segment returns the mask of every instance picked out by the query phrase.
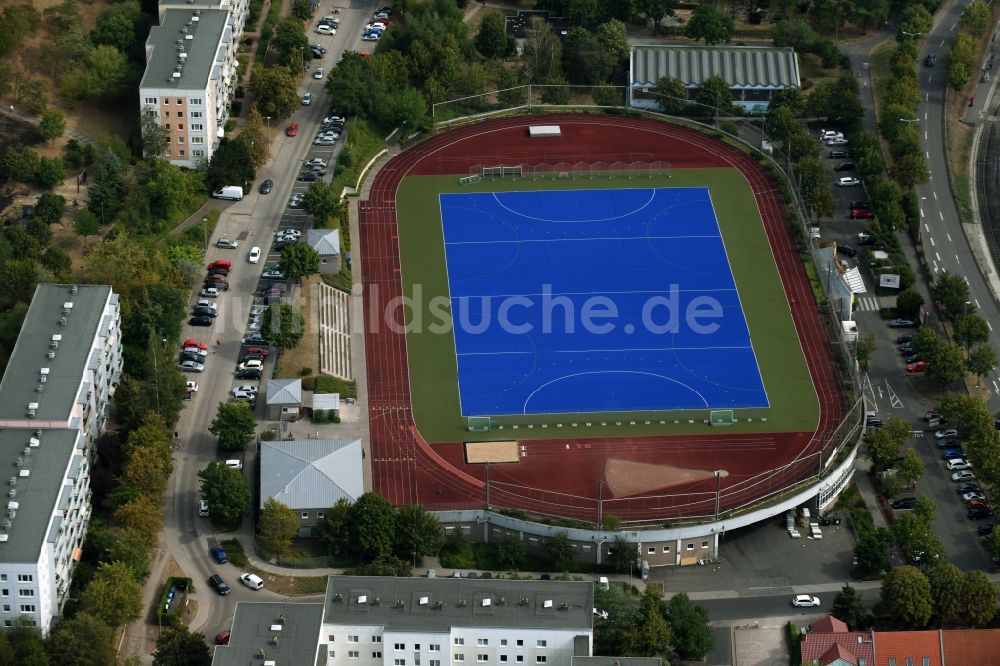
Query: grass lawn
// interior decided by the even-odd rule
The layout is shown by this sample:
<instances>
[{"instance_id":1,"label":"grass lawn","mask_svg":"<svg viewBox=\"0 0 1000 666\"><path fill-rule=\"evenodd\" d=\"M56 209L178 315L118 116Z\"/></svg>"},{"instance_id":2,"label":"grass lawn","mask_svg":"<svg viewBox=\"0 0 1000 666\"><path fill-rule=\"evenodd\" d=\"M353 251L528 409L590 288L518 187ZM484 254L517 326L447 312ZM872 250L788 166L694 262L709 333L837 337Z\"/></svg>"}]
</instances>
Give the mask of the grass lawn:
<instances>
[{"instance_id":1,"label":"grass lawn","mask_svg":"<svg viewBox=\"0 0 1000 666\"><path fill-rule=\"evenodd\" d=\"M420 314L425 322L435 322L438 314L429 305L433 297L449 295L438 195L444 192L475 192L705 186L709 188L771 408L737 410L736 415L744 421L730 427L730 431L744 432L807 431L817 427L818 403L756 203L742 174L732 168L674 170L671 178L646 179L502 180L459 186L457 176L418 176L405 178L397 193L398 226L404 296L413 296L416 286L422 289ZM466 421L460 413L454 339L451 330L442 333L414 326L407 336L412 402L416 425L429 442L509 439L529 435L538 439L583 436L626 436L668 434L708 433L708 410L509 416L493 419L504 428L477 433L466 432Z\"/></svg>"}]
</instances>

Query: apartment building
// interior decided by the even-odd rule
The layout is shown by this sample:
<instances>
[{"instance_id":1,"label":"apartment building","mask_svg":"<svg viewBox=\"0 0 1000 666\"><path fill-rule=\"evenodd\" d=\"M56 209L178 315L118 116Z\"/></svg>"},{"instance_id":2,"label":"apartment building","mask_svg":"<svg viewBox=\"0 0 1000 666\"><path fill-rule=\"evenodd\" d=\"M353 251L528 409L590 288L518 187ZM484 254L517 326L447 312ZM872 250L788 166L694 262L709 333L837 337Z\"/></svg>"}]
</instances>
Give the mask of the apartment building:
<instances>
[{"instance_id":1,"label":"apartment building","mask_svg":"<svg viewBox=\"0 0 1000 666\"><path fill-rule=\"evenodd\" d=\"M223 136L233 94L239 79L239 64L236 57L245 19L247 0L237 0L233 2L169 4L160 4L160 25L152 27L146 42L146 67L139 91L140 110L149 114L164 131L164 143L162 157L179 166L192 167L210 159Z\"/></svg>"},{"instance_id":2,"label":"apartment building","mask_svg":"<svg viewBox=\"0 0 1000 666\"><path fill-rule=\"evenodd\" d=\"M238 604L228 645L216 647L213 666L244 664L256 657L286 665L413 666L449 666L453 664L537 664L569 666L575 656L591 656L593 641L593 582L525 581L498 579L363 577L330 576L323 605ZM289 615L293 610L303 617Z\"/></svg>"},{"instance_id":3,"label":"apartment building","mask_svg":"<svg viewBox=\"0 0 1000 666\"><path fill-rule=\"evenodd\" d=\"M119 297L109 286L41 284L37 287L0 385L0 470L5 509L0 519L0 624L9 628L18 617L26 618L46 633L61 613L90 519L90 474L95 442L104 429L110 412L111 400L122 370Z\"/></svg>"}]
</instances>

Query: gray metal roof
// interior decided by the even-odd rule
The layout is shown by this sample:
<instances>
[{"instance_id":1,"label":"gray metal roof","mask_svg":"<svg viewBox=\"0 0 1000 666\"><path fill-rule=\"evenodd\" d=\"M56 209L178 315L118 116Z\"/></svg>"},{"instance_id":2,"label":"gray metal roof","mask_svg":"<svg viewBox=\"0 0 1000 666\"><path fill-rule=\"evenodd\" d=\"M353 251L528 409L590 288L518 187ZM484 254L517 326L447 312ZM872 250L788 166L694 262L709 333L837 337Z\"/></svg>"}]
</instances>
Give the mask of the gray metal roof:
<instances>
[{"instance_id":1,"label":"gray metal roof","mask_svg":"<svg viewBox=\"0 0 1000 666\"><path fill-rule=\"evenodd\" d=\"M591 631L594 583L585 581L520 581L505 579L417 578L329 576L323 623L362 626L382 626L391 631L418 631L447 633L453 627L511 627L529 629L559 629Z\"/></svg>"},{"instance_id":2,"label":"gray metal roof","mask_svg":"<svg viewBox=\"0 0 1000 666\"><path fill-rule=\"evenodd\" d=\"M362 445L360 440L312 440L268 441L261 442L261 485L260 500L261 508L268 497L273 497L293 509L322 509L332 507L339 499L344 498L354 501L364 493L362 459Z\"/></svg>"},{"instance_id":3,"label":"gray metal roof","mask_svg":"<svg viewBox=\"0 0 1000 666\"><path fill-rule=\"evenodd\" d=\"M31 429L12 429L0 429L0 468L8 471L0 477L4 494L4 512L0 517L0 527L9 519L10 526L0 532L7 535L7 541L0 541L0 563L36 562L50 530L50 519L61 498L63 481L75 451L75 446L79 431L66 429L43 429L37 438L38 446L28 446L35 432ZM12 501L18 504L15 514L11 519L9 510ZM10 477L17 477L15 485L10 486ZM8 496L11 489L16 491L16 497ZM30 449L30 454L24 455L24 448ZM21 467L16 463L21 458ZM28 476L21 476L27 470Z\"/></svg>"},{"instance_id":4,"label":"gray metal roof","mask_svg":"<svg viewBox=\"0 0 1000 666\"><path fill-rule=\"evenodd\" d=\"M266 385L266 405L300 405L302 398L302 385L300 377L295 379L268 379Z\"/></svg>"},{"instance_id":5,"label":"gray metal roof","mask_svg":"<svg viewBox=\"0 0 1000 666\"><path fill-rule=\"evenodd\" d=\"M774 47L637 45L632 47L631 62L631 82L633 86L638 85L652 87L664 76L678 79L687 87L698 87L706 79L712 76L720 76L733 88L758 89L801 88L797 55L793 49L785 47Z\"/></svg>"},{"instance_id":6,"label":"gray metal roof","mask_svg":"<svg viewBox=\"0 0 1000 666\"><path fill-rule=\"evenodd\" d=\"M33 421L55 421L68 422L85 370L89 367L94 339L102 323L102 318L112 287L103 285L77 285L77 294L72 294L70 285L38 284L0 385L0 420L25 420L28 403L38 403ZM47 358L53 334L61 336L54 358ZM43 392L36 392L42 367L49 369ZM64 314L66 303L74 303L69 314Z\"/></svg>"},{"instance_id":7,"label":"gray metal roof","mask_svg":"<svg viewBox=\"0 0 1000 666\"><path fill-rule=\"evenodd\" d=\"M273 661L279 666L314 666L317 662L317 652L321 643L319 634L322 621L323 605L318 603L289 603L239 602L236 608L228 646L215 646L212 664L216 666L245 666ZM239 583L234 578L226 582L232 585ZM263 650L265 659L259 658Z\"/></svg>"},{"instance_id":8,"label":"gray metal roof","mask_svg":"<svg viewBox=\"0 0 1000 666\"><path fill-rule=\"evenodd\" d=\"M319 394L315 393L313 395L312 406L313 410L338 410L340 407L340 393Z\"/></svg>"},{"instance_id":9,"label":"gray metal roof","mask_svg":"<svg viewBox=\"0 0 1000 666\"><path fill-rule=\"evenodd\" d=\"M204 90L217 64L220 41L227 28L228 11L212 9L168 9L163 15L160 25L152 27L146 41L147 64L140 87L153 88L176 88L180 90ZM180 54L179 47L183 47L183 51L186 55L180 77L168 83L177 67Z\"/></svg>"},{"instance_id":10,"label":"gray metal roof","mask_svg":"<svg viewBox=\"0 0 1000 666\"><path fill-rule=\"evenodd\" d=\"M307 241L310 247L314 249L322 256L331 256L340 254L340 237L339 230L321 230L310 229L307 233Z\"/></svg>"}]
</instances>

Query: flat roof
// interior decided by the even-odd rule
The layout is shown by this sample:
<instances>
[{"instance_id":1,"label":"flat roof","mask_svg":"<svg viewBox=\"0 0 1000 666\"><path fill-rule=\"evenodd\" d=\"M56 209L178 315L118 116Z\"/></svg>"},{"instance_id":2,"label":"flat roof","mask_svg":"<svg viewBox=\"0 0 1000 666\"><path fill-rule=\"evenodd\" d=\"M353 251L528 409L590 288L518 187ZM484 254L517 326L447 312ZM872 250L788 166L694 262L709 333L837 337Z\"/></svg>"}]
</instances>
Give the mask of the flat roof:
<instances>
[{"instance_id":1,"label":"flat roof","mask_svg":"<svg viewBox=\"0 0 1000 666\"><path fill-rule=\"evenodd\" d=\"M215 65L217 54L223 34L227 27L229 12L224 9L168 9L163 15L160 25L152 27L146 41L147 62L140 88L176 88L180 90L205 90ZM186 55L180 77L169 82L177 68L181 47Z\"/></svg>"},{"instance_id":2,"label":"flat roof","mask_svg":"<svg viewBox=\"0 0 1000 666\"><path fill-rule=\"evenodd\" d=\"M76 451L75 447L80 431L76 429L43 429L35 439L34 429L0 428L0 467L8 471L0 480L4 493L3 512L0 516L0 538L6 533L7 541L0 541L0 563L36 562L48 536L50 515L66 494L67 501L72 489L64 490L63 481L67 470ZM15 485L11 486L9 480L17 476ZM12 501L17 505L11 518ZM10 489L16 492L15 498L9 496ZM38 442L38 446L31 446L33 438ZM23 452L27 449L31 452L27 455ZM79 458L82 464L82 451Z\"/></svg>"},{"instance_id":3,"label":"flat roof","mask_svg":"<svg viewBox=\"0 0 1000 666\"><path fill-rule=\"evenodd\" d=\"M503 579L366 577L362 576L332 576L328 579L324 618L326 624L382 626L391 631L425 631L446 633L453 627L497 627L555 629L592 631L594 583L585 581L522 581Z\"/></svg>"},{"instance_id":4,"label":"flat roof","mask_svg":"<svg viewBox=\"0 0 1000 666\"><path fill-rule=\"evenodd\" d=\"M72 285L38 284L0 385L0 420L25 420L29 403L37 403L34 421L64 421L68 419L89 362L95 336L99 332L106 305L111 296L111 287L106 285ZM61 335L54 358L48 358L53 335ZM48 368L44 390L37 393L42 368ZM67 303L73 303L69 314L64 314Z\"/></svg>"},{"instance_id":5,"label":"flat roof","mask_svg":"<svg viewBox=\"0 0 1000 666\"><path fill-rule=\"evenodd\" d=\"M687 87L697 87L706 79L712 76L720 76L733 88L760 89L801 88L797 53L789 47L707 46L649 45L634 45L631 51L631 84L654 86L664 76L678 79Z\"/></svg>"},{"instance_id":6,"label":"flat roof","mask_svg":"<svg viewBox=\"0 0 1000 666\"><path fill-rule=\"evenodd\" d=\"M212 666L242 666L265 663L260 657L262 652L266 661L273 661L280 666L315 666L324 605L317 603L238 602L233 620L228 646L215 646ZM240 585L239 581L234 578L226 582L232 585Z\"/></svg>"}]
</instances>

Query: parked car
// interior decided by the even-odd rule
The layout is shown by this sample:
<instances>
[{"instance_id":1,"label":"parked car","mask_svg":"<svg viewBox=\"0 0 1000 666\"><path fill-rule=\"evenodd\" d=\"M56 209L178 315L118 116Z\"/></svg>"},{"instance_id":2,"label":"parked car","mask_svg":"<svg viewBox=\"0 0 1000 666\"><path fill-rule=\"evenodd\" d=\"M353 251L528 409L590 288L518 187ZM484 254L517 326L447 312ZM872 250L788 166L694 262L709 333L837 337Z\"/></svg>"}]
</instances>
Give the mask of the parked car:
<instances>
[{"instance_id":1,"label":"parked car","mask_svg":"<svg viewBox=\"0 0 1000 666\"><path fill-rule=\"evenodd\" d=\"M922 373L926 371L927 366L925 361L915 361L917 362L909 363L906 367L906 372L911 374L915 374Z\"/></svg>"},{"instance_id":2,"label":"parked car","mask_svg":"<svg viewBox=\"0 0 1000 666\"><path fill-rule=\"evenodd\" d=\"M226 291L230 288L226 280L215 278L206 278L203 284L203 288L213 288L217 291Z\"/></svg>"},{"instance_id":3,"label":"parked car","mask_svg":"<svg viewBox=\"0 0 1000 666\"><path fill-rule=\"evenodd\" d=\"M246 402L252 405L256 400L257 394L244 391L233 391L232 397L235 402Z\"/></svg>"},{"instance_id":4,"label":"parked car","mask_svg":"<svg viewBox=\"0 0 1000 666\"><path fill-rule=\"evenodd\" d=\"M223 249L236 249L238 246L238 242L227 238L221 238L216 241L216 247Z\"/></svg>"},{"instance_id":5,"label":"parked car","mask_svg":"<svg viewBox=\"0 0 1000 666\"><path fill-rule=\"evenodd\" d=\"M977 508L970 508L967 513L968 518L975 520L984 519L988 518L992 516L992 512L990 509L975 507Z\"/></svg>"},{"instance_id":6,"label":"parked car","mask_svg":"<svg viewBox=\"0 0 1000 666\"><path fill-rule=\"evenodd\" d=\"M207 579L212 588L220 595L228 595L231 591L229 587L218 574L214 574Z\"/></svg>"},{"instance_id":7,"label":"parked car","mask_svg":"<svg viewBox=\"0 0 1000 666\"><path fill-rule=\"evenodd\" d=\"M284 229L280 229L275 232L275 236L291 236L297 238L302 237L302 231L298 229L290 228L286 228Z\"/></svg>"},{"instance_id":8,"label":"parked car","mask_svg":"<svg viewBox=\"0 0 1000 666\"><path fill-rule=\"evenodd\" d=\"M836 182L837 185L841 187L847 187L860 185L861 183L860 179L853 177L840 177Z\"/></svg>"},{"instance_id":9,"label":"parked car","mask_svg":"<svg viewBox=\"0 0 1000 666\"><path fill-rule=\"evenodd\" d=\"M829 153L829 159L846 159L851 157L851 154L845 151L839 150L831 150Z\"/></svg>"},{"instance_id":10,"label":"parked car","mask_svg":"<svg viewBox=\"0 0 1000 666\"><path fill-rule=\"evenodd\" d=\"M262 272L261 278L267 280L285 280L285 274L277 268L271 268Z\"/></svg>"},{"instance_id":11,"label":"parked car","mask_svg":"<svg viewBox=\"0 0 1000 666\"><path fill-rule=\"evenodd\" d=\"M318 34L327 35L331 36L336 34L336 29L328 25L322 24L316 27L316 31Z\"/></svg>"},{"instance_id":12,"label":"parked car","mask_svg":"<svg viewBox=\"0 0 1000 666\"><path fill-rule=\"evenodd\" d=\"M240 577L241 582L248 587L254 590L259 590L264 587L264 583L262 579L251 573L243 573Z\"/></svg>"},{"instance_id":13,"label":"parked car","mask_svg":"<svg viewBox=\"0 0 1000 666\"><path fill-rule=\"evenodd\" d=\"M827 140L826 143L829 146L844 146L848 145L848 141L842 137L837 137Z\"/></svg>"},{"instance_id":14,"label":"parked car","mask_svg":"<svg viewBox=\"0 0 1000 666\"><path fill-rule=\"evenodd\" d=\"M910 334L905 334L903 335L897 336L896 341L897 344L900 344L912 342L914 338L914 336Z\"/></svg>"},{"instance_id":15,"label":"parked car","mask_svg":"<svg viewBox=\"0 0 1000 666\"><path fill-rule=\"evenodd\" d=\"M229 562L228 557L224 549L220 547L212 547L209 551L213 559L219 564L224 564Z\"/></svg>"},{"instance_id":16,"label":"parked car","mask_svg":"<svg viewBox=\"0 0 1000 666\"><path fill-rule=\"evenodd\" d=\"M950 437L957 437L959 434L956 428L948 428L946 429L942 429L935 432L934 435L937 439L942 439Z\"/></svg>"},{"instance_id":17,"label":"parked car","mask_svg":"<svg viewBox=\"0 0 1000 666\"><path fill-rule=\"evenodd\" d=\"M917 498L912 496L898 499L892 502L891 505L893 509L911 509L915 506Z\"/></svg>"},{"instance_id":18,"label":"parked car","mask_svg":"<svg viewBox=\"0 0 1000 666\"><path fill-rule=\"evenodd\" d=\"M298 133L299 126L297 122L293 122L289 124L286 130L286 135L289 137L295 137Z\"/></svg>"},{"instance_id":19,"label":"parked car","mask_svg":"<svg viewBox=\"0 0 1000 666\"><path fill-rule=\"evenodd\" d=\"M196 306L193 310L193 314L196 316L205 316L213 318L217 316L218 312L217 308L213 308L202 306Z\"/></svg>"},{"instance_id":20,"label":"parked car","mask_svg":"<svg viewBox=\"0 0 1000 666\"><path fill-rule=\"evenodd\" d=\"M273 181L270 179L265 179L261 184L259 188L259 192L266 195L270 193L273 187Z\"/></svg>"},{"instance_id":21,"label":"parked car","mask_svg":"<svg viewBox=\"0 0 1000 666\"><path fill-rule=\"evenodd\" d=\"M297 180L304 182L309 182L316 181L319 177L315 172L309 171L305 171L300 173Z\"/></svg>"},{"instance_id":22,"label":"parked car","mask_svg":"<svg viewBox=\"0 0 1000 666\"><path fill-rule=\"evenodd\" d=\"M961 458L957 458L953 459L947 460L946 465L947 470L964 470L971 469L972 465L967 459Z\"/></svg>"},{"instance_id":23,"label":"parked car","mask_svg":"<svg viewBox=\"0 0 1000 666\"><path fill-rule=\"evenodd\" d=\"M871 210L866 209L852 208L850 212L850 219L874 219L875 215Z\"/></svg>"},{"instance_id":24,"label":"parked car","mask_svg":"<svg viewBox=\"0 0 1000 666\"><path fill-rule=\"evenodd\" d=\"M219 294L219 289L212 287L204 287L200 292L200 296L211 298L217 298Z\"/></svg>"},{"instance_id":25,"label":"parked car","mask_svg":"<svg viewBox=\"0 0 1000 666\"><path fill-rule=\"evenodd\" d=\"M269 350L265 348L257 346L252 346L245 349L245 354L249 356L252 355L258 355L262 357L265 357L269 355Z\"/></svg>"},{"instance_id":26,"label":"parked car","mask_svg":"<svg viewBox=\"0 0 1000 666\"><path fill-rule=\"evenodd\" d=\"M858 253L854 247L844 244L837 244L837 252L845 255L851 257L856 257Z\"/></svg>"},{"instance_id":27,"label":"parked car","mask_svg":"<svg viewBox=\"0 0 1000 666\"><path fill-rule=\"evenodd\" d=\"M816 607L820 606L820 602L819 598L811 595L800 594L793 597L792 601L792 605L796 607Z\"/></svg>"},{"instance_id":28,"label":"parked car","mask_svg":"<svg viewBox=\"0 0 1000 666\"><path fill-rule=\"evenodd\" d=\"M871 235L864 233L857 233L857 245L861 246L872 245L874 244L874 239Z\"/></svg>"},{"instance_id":29,"label":"parked car","mask_svg":"<svg viewBox=\"0 0 1000 666\"><path fill-rule=\"evenodd\" d=\"M214 640L216 645L225 646L229 645L231 634L230 630L222 630L216 635Z\"/></svg>"},{"instance_id":30,"label":"parked car","mask_svg":"<svg viewBox=\"0 0 1000 666\"><path fill-rule=\"evenodd\" d=\"M834 171L839 172L854 171L856 167L854 162L847 161L839 164L834 168Z\"/></svg>"},{"instance_id":31,"label":"parked car","mask_svg":"<svg viewBox=\"0 0 1000 666\"><path fill-rule=\"evenodd\" d=\"M189 319L188 323L192 326L212 326L213 322L213 318L209 316L194 316Z\"/></svg>"},{"instance_id":32,"label":"parked car","mask_svg":"<svg viewBox=\"0 0 1000 666\"><path fill-rule=\"evenodd\" d=\"M323 79L325 75L325 71L324 68L317 68L313 73L312 78L319 80Z\"/></svg>"},{"instance_id":33,"label":"parked car","mask_svg":"<svg viewBox=\"0 0 1000 666\"><path fill-rule=\"evenodd\" d=\"M242 344L249 345L269 345L268 340L259 334L252 334L254 335L245 336L242 340Z\"/></svg>"},{"instance_id":34,"label":"parked car","mask_svg":"<svg viewBox=\"0 0 1000 666\"><path fill-rule=\"evenodd\" d=\"M994 525L990 523L982 525L978 528L978 533L981 538L991 536L994 530Z\"/></svg>"},{"instance_id":35,"label":"parked car","mask_svg":"<svg viewBox=\"0 0 1000 666\"><path fill-rule=\"evenodd\" d=\"M312 96L310 92L306 92L308 93L303 94L301 100L301 104L304 105L310 105L311 103Z\"/></svg>"},{"instance_id":36,"label":"parked car","mask_svg":"<svg viewBox=\"0 0 1000 666\"><path fill-rule=\"evenodd\" d=\"M262 377L262 371L259 369L254 369L252 368L239 371L236 374L236 379L258 380Z\"/></svg>"},{"instance_id":37,"label":"parked car","mask_svg":"<svg viewBox=\"0 0 1000 666\"><path fill-rule=\"evenodd\" d=\"M193 393L197 393L199 389L198 383L193 381L186 381L186 392L190 394Z\"/></svg>"},{"instance_id":38,"label":"parked car","mask_svg":"<svg viewBox=\"0 0 1000 666\"><path fill-rule=\"evenodd\" d=\"M226 466L232 469L241 470L243 467L243 463L238 459L229 459L224 462Z\"/></svg>"},{"instance_id":39,"label":"parked car","mask_svg":"<svg viewBox=\"0 0 1000 666\"><path fill-rule=\"evenodd\" d=\"M951 479L956 482L967 482L976 480L974 473L970 470L963 470L954 472L951 476Z\"/></svg>"},{"instance_id":40,"label":"parked car","mask_svg":"<svg viewBox=\"0 0 1000 666\"><path fill-rule=\"evenodd\" d=\"M888 324L890 328L911 328L916 326L916 322L912 320L906 319L899 318L891 320Z\"/></svg>"},{"instance_id":41,"label":"parked car","mask_svg":"<svg viewBox=\"0 0 1000 666\"><path fill-rule=\"evenodd\" d=\"M200 373L204 371L204 364L194 360L187 359L179 362L177 366L178 369L183 372L189 372Z\"/></svg>"},{"instance_id":42,"label":"parked car","mask_svg":"<svg viewBox=\"0 0 1000 666\"><path fill-rule=\"evenodd\" d=\"M984 494L978 490L976 491L970 491L962 495L963 501L968 502L972 500L985 500L986 498Z\"/></svg>"},{"instance_id":43,"label":"parked car","mask_svg":"<svg viewBox=\"0 0 1000 666\"><path fill-rule=\"evenodd\" d=\"M256 246L251 248L248 257L248 261L253 264L255 264L259 262L261 255L261 248Z\"/></svg>"},{"instance_id":44,"label":"parked car","mask_svg":"<svg viewBox=\"0 0 1000 666\"><path fill-rule=\"evenodd\" d=\"M942 451L942 458L945 460L959 459L963 459L966 457L966 453L963 448L957 447L947 448Z\"/></svg>"},{"instance_id":45,"label":"parked car","mask_svg":"<svg viewBox=\"0 0 1000 666\"><path fill-rule=\"evenodd\" d=\"M326 167L329 163L321 158L312 158L312 159L305 161L303 165L307 167L315 166Z\"/></svg>"},{"instance_id":46,"label":"parked car","mask_svg":"<svg viewBox=\"0 0 1000 666\"><path fill-rule=\"evenodd\" d=\"M957 488L958 494L963 495L970 492L980 492L981 488L977 484L971 483L961 483Z\"/></svg>"}]
</instances>

